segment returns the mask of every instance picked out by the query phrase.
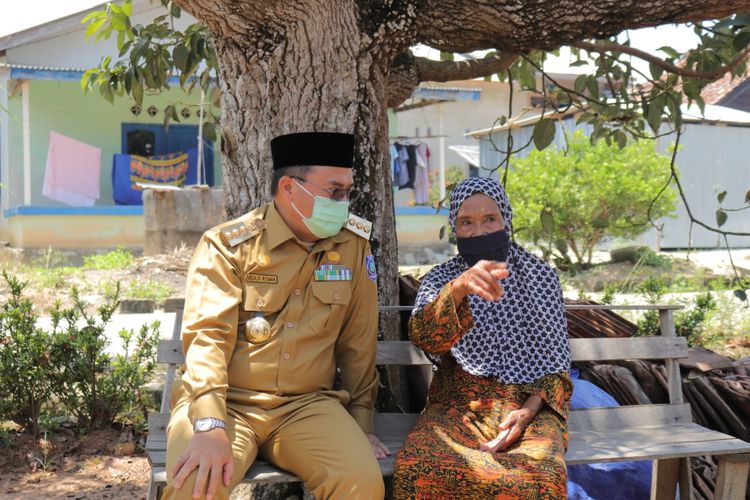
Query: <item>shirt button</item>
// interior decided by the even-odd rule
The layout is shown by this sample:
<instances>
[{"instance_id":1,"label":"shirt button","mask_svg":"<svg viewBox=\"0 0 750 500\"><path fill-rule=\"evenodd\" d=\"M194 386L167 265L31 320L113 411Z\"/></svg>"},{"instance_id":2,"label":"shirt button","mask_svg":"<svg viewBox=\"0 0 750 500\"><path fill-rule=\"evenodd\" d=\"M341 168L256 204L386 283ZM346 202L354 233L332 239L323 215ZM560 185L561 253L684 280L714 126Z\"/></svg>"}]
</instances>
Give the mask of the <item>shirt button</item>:
<instances>
[{"instance_id":1,"label":"shirt button","mask_svg":"<svg viewBox=\"0 0 750 500\"><path fill-rule=\"evenodd\" d=\"M294 291L294 295L299 296L301 294L301 290L299 289L295 289Z\"/></svg>"},{"instance_id":2,"label":"shirt button","mask_svg":"<svg viewBox=\"0 0 750 500\"><path fill-rule=\"evenodd\" d=\"M292 322L287 322L286 324L287 328L292 328L294 327L294 323Z\"/></svg>"},{"instance_id":3,"label":"shirt button","mask_svg":"<svg viewBox=\"0 0 750 500\"><path fill-rule=\"evenodd\" d=\"M258 299L256 303L257 306L259 307L263 307L264 305L264 301L262 299Z\"/></svg>"},{"instance_id":4,"label":"shirt button","mask_svg":"<svg viewBox=\"0 0 750 500\"><path fill-rule=\"evenodd\" d=\"M337 293L336 292L333 296L334 300L338 300L340 299L340 295Z\"/></svg>"},{"instance_id":5,"label":"shirt button","mask_svg":"<svg viewBox=\"0 0 750 500\"><path fill-rule=\"evenodd\" d=\"M291 356L290 355L289 353L284 353L283 355L283 359L285 360L289 360Z\"/></svg>"}]
</instances>

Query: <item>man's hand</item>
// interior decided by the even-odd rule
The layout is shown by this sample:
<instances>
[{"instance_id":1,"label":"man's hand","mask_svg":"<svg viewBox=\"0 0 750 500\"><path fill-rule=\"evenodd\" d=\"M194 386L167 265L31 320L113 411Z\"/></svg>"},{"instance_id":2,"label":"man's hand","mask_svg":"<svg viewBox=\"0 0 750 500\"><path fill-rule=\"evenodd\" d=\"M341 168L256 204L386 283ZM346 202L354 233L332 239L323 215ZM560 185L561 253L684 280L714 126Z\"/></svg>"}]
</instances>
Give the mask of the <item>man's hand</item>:
<instances>
[{"instance_id":1,"label":"man's hand","mask_svg":"<svg viewBox=\"0 0 750 500\"><path fill-rule=\"evenodd\" d=\"M390 456L391 452L388 447L383 444L375 434L371 433L366 433L367 438L370 443L374 453L377 459L382 459Z\"/></svg>"},{"instance_id":2,"label":"man's hand","mask_svg":"<svg viewBox=\"0 0 750 500\"><path fill-rule=\"evenodd\" d=\"M226 431L220 427L206 432L195 433L185 452L179 457L172 470L174 488L180 490L185 480L194 469L198 469L196 476L195 485L192 495L195 499L201 498L204 493L207 500L211 500L214 496L222 478L225 486L229 486L233 472L233 458L231 446Z\"/></svg>"}]
</instances>

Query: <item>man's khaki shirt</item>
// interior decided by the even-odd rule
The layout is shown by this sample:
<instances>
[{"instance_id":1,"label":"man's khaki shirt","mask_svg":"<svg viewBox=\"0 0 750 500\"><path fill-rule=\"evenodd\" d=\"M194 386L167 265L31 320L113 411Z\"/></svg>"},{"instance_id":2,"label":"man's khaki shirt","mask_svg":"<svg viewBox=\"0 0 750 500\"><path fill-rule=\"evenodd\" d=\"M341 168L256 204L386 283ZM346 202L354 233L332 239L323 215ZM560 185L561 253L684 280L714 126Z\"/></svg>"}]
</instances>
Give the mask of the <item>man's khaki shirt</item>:
<instances>
[{"instance_id":1,"label":"man's khaki shirt","mask_svg":"<svg viewBox=\"0 0 750 500\"><path fill-rule=\"evenodd\" d=\"M324 393L339 399L365 432L372 432L372 418L378 383L375 362L378 311L374 264L366 265L373 257L366 239L344 229L334 236L317 242L310 250L297 240L271 202L238 219L221 225L204 233L193 256L188 274L182 335L186 361L177 397L190 397L190 418L210 417L226 420L227 403L268 408L274 408L312 393ZM248 342L244 333L245 322L260 314L271 324L272 337L259 346ZM313 271L323 264L343 265L351 271L351 281L316 281ZM341 389L333 390L337 366L341 371ZM226 237L239 226L240 241Z\"/></svg>"}]
</instances>

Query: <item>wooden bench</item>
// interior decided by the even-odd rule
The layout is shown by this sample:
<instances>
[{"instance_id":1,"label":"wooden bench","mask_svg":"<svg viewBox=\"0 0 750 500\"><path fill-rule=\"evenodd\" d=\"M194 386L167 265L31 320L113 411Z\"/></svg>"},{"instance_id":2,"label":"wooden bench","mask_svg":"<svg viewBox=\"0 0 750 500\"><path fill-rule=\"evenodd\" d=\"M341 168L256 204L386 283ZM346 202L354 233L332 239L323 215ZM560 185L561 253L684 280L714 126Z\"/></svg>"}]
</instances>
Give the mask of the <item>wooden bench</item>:
<instances>
[{"instance_id":1,"label":"wooden bench","mask_svg":"<svg viewBox=\"0 0 750 500\"><path fill-rule=\"evenodd\" d=\"M567 305L567 309L654 309L659 310L662 336L651 337L570 339L572 361L608 361L628 359L665 360L670 404L655 404L572 410L569 420L569 448L566 455L566 463L571 464L641 460L653 460L651 498L673 500L679 487L681 499L691 499L691 483L688 456L715 455L719 464L715 498L721 500L744 500L750 462L750 443L693 423L690 406L683 399L678 359L687 357L687 344L684 338L675 336L673 311L681 306L623 306ZM146 446L152 469L152 480L149 490L149 500L159 497L165 483L166 427L169 417L169 392L177 365L184 361L180 336L181 312L178 311L172 340L161 340L158 350L157 362L169 364L160 413L149 416L149 432ZM380 462L383 476L392 476L396 453L417 418L417 414L376 413L375 429L378 436L395 453ZM408 342L379 341L377 353L377 364L383 366L428 366L432 363L421 351ZM269 483L299 481L296 477L262 461L257 461L246 474L245 482ZM380 311L399 311L409 307L382 307Z\"/></svg>"}]
</instances>

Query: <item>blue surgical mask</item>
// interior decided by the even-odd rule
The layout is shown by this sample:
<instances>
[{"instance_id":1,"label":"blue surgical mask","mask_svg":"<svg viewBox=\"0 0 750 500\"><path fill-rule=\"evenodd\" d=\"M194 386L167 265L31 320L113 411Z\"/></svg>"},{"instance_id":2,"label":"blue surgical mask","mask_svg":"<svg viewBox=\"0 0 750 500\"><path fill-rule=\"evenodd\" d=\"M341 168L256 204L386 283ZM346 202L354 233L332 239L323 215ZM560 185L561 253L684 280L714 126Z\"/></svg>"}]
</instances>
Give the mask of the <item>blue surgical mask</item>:
<instances>
[{"instance_id":1,"label":"blue surgical mask","mask_svg":"<svg viewBox=\"0 0 750 500\"><path fill-rule=\"evenodd\" d=\"M307 190L300 182L295 179L298 186L314 199L313 211L310 217L305 217L292 202L292 206L301 218L303 222L310 232L321 239L330 237L338 233L344 225L348 219L349 205L349 201L338 201L328 198L314 195Z\"/></svg>"}]
</instances>

